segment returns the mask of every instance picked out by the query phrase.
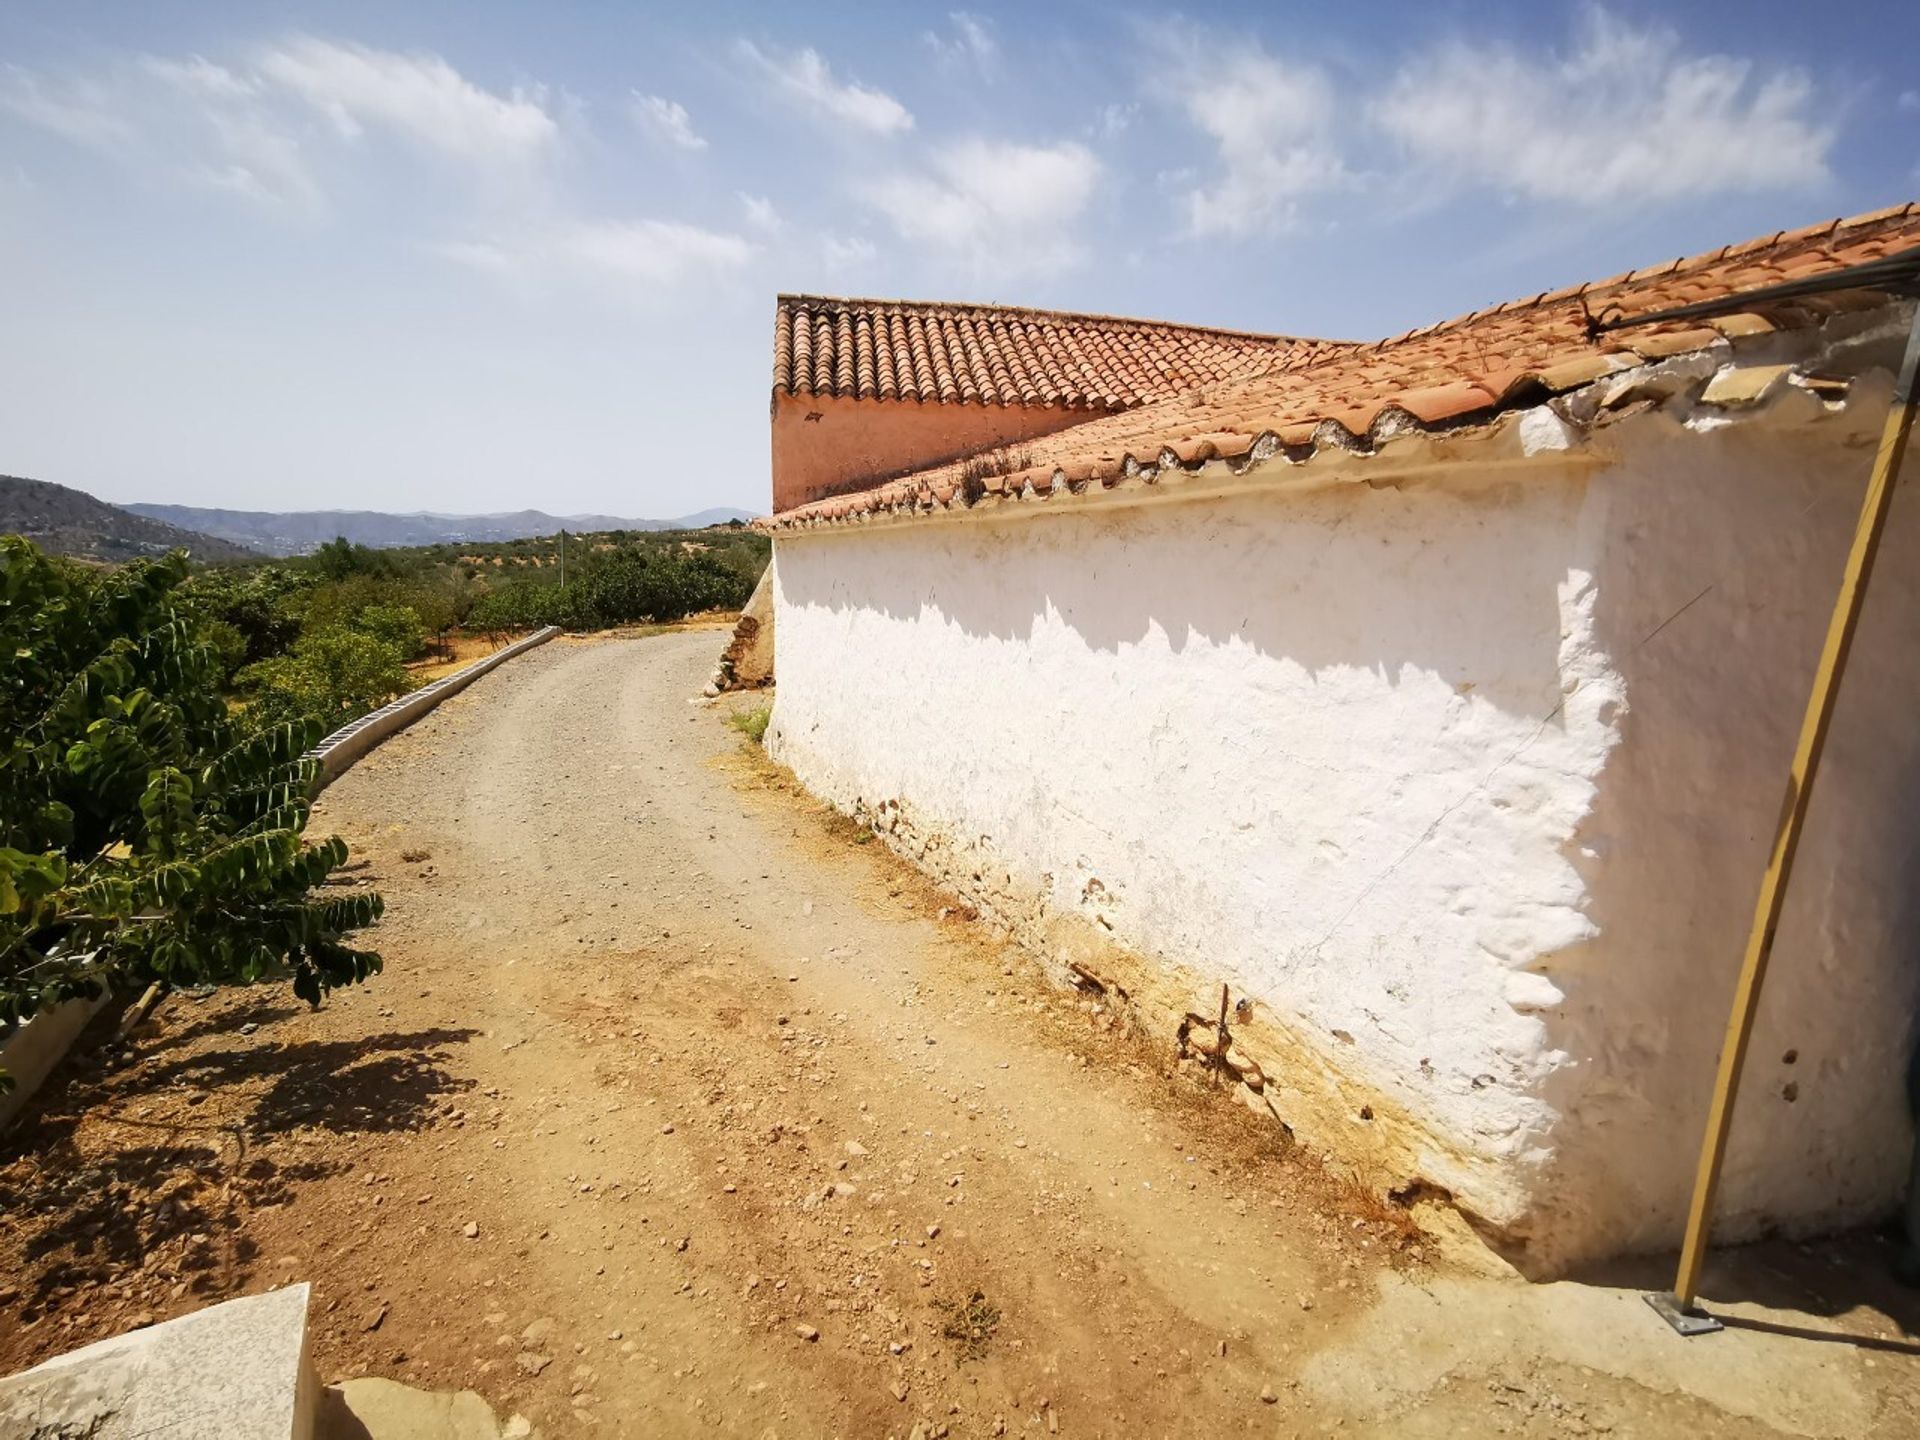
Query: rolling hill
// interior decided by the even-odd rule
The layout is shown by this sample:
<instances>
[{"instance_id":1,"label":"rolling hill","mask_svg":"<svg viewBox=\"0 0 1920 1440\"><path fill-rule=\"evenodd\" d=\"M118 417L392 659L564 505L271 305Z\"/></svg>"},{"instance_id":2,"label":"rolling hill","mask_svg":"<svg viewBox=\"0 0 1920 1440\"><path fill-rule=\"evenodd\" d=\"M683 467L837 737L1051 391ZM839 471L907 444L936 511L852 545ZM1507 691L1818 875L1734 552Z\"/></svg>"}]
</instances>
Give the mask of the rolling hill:
<instances>
[{"instance_id":1,"label":"rolling hill","mask_svg":"<svg viewBox=\"0 0 1920 1440\"><path fill-rule=\"evenodd\" d=\"M751 512L734 509L713 509L671 519L631 519L602 515L554 515L535 510L479 515L456 515L427 512L398 513L338 510L279 512L246 511L136 502L124 508L138 515L193 530L276 556L305 554L337 536L374 548L496 542L551 535L563 529L576 532L689 529L753 518Z\"/></svg>"},{"instance_id":2,"label":"rolling hill","mask_svg":"<svg viewBox=\"0 0 1920 1440\"><path fill-rule=\"evenodd\" d=\"M0 476L0 533L21 534L48 552L115 564L184 547L196 560L211 562L237 561L260 558L257 552L235 543L116 507L71 487L20 477Z\"/></svg>"}]
</instances>

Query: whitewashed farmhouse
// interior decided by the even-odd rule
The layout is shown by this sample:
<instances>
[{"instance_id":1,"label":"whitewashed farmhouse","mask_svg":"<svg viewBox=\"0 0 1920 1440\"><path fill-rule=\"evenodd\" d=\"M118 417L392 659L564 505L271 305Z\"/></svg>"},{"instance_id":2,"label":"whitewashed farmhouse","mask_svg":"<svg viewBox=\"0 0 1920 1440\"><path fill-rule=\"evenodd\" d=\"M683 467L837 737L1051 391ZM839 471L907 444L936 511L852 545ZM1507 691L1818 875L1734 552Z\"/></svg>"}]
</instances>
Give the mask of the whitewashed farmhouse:
<instances>
[{"instance_id":1,"label":"whitewashed farmhouse","mask_svg":"<svg viewBox=\"0 0 1920 1440\"><path fill-rule=\"evenodd\" d=\"M1920 245L1920 206L1908 204L1516 301L1370 344L1313 342L1007 309L782 298L775 354L776 496L773 530L777 694L768 745L801 779L982 907L1166 1028L1232 994L1235 1064L1294 1133L1383 1189L1446 1203L1530 1271L1677 1241L1735 969L1910 307L1851 290L1716 318L1603 331L1601 323L1837 269ZM1795 875L1721 1195L1724 1234L1829 1226L1884 1214L1902 1192L1912 1135L1902 1091L1920 984L1920 509L1905 493L1896 505ZM884 454L838 440L868 414L889 430Z\"/></svg>"}]
</instances>

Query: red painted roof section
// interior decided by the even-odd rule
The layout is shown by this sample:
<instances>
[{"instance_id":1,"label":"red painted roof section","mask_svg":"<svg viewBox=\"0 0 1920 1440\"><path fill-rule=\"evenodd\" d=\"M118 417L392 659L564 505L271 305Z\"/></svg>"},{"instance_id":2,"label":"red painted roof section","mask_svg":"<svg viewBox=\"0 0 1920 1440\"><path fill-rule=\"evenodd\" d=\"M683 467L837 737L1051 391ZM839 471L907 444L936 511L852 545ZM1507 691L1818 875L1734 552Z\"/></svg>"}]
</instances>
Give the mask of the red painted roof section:
<instances>
[{"instance_id":1,"label":"red painted roof section","mask_svg":"<svg viewBox=\"0 0 1920 1440\"><path fill-rule=\"evenodd\" d=\"M1121 410L1172 398L1201 386L1252 378L1344 348L1342 344L1122 318L998 306L781 295L777 303L773 384L776 393L933 402L1063 407L1101 411Z\"/></svg>"},{"instance_id":2,"label":"red painted roof section","mask_svg":"<svg viewBox=\"0 0 1920 1440\"><path fill-rule=\"evenodd\" d=\"M1364 443L1386 429L1467 423L1580 386L1633 364L1703 349L1731 335L1811 325L1836 312L1884 304L1884 297L1850 291L1756 308L1758 314L1662 323L1594 335L1590 318L1631 317L1731 295L1884 257L1920 245L1920 201L1757 239L1582 285L1522 298L1369 344L1327 344L1258 374L1090 421L1021 445L1021 471L981 477L979 461L948 464L859 493L828 498L772 518L774 528L850 519L875 511L971 503L982 494L1051 493L1057 481L1074 490L1114 484L1133 465L1156 464L1169 453L1182 465L1247 458L1281 449L1309 451L1324 440Z\"/></svg>"}]
</instances>

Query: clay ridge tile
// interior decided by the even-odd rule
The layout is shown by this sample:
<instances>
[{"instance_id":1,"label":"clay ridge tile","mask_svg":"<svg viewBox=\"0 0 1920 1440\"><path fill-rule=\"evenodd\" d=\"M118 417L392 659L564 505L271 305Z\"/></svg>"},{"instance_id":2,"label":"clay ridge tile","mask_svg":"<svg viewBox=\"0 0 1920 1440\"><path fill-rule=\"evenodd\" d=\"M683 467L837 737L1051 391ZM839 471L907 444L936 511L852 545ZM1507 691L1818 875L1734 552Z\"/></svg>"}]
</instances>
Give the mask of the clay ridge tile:
<instances>
[{"instance_id":1,"label":"clay ridge tile","mask_svg":"<svg viewBox=\"0 0 1920 1440\"><path fill-rule=\"evenodd\" d=\"M1198 384L1258 376L1340 343L1142 320L1007 307L782 295L776 305L774 386L776 392L973 404L1044 405L1103 410L1167 400Z\"/></svg>"},{"instance_id":2,"label":"clay ridge tile","mask_svg":"<svg viewBox=\"0 0 1920 1440\"><path fill-rule=\"evenodd\" d=\"M1406 422L1426 426L1468 423L1639 364L1728 344L1728 337L1816 323L1832 314L1886 303L1870 293L1843 290L1806 305L1713 323L1668 322L1593 335L1592 318L1646 314L1749 291L1786 276L1819 274L1920 244L1920 201L1789 231L1483 309L1370 344L1268 337L1045 312L1001 311L1011 341L1000 353L1018 358L1041 401L1117 410L1030 442L1034 468L1082 486L1169 462L1191 467L1270 451L1276 441L1294 458L1325 442L1371 444ZM929 307L784 296L775 338L775 384L788 372L797 388L807 372L806 318L818 315L814 334L824 333L824 309L854 303L900 309L912 334ZM912 477L916 486L947 486L959 462ZM880 492L848 498L857 514L871 513ZM784 362L785 315L792 311L792 364ZM813 512L805 507L768 523L807 523ZM1247 349L1249 340L1271 347L1266 355ZM1005 386L988 368L992 389Z\"/></svg>"}]
</instances>

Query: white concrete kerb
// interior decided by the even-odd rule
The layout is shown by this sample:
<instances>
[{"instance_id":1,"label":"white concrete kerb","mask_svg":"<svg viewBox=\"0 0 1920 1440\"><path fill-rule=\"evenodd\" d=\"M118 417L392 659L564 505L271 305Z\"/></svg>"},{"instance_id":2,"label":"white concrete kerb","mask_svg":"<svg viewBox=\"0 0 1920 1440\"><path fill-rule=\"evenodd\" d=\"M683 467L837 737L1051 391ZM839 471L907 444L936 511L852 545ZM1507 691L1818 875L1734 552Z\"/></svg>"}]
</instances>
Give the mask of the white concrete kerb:
<instances>
[{"instance_id":1,"label":"white concrete kerb","mask_svg":"<svg viewBox=\"0 0 1920 1440\"><path fill-rule=\"evenodd\" d=\"M560 626L547 626L453 673L409 693L333 732L305 755L320 766L313 786L316 795L385 739L398 732L502 663L561 634Z\"/></svg>"},{"instance_id":2,"label":"white concrete kerb","mask_svg":"<svg viewBox=\"0 0 1920 1440\"><path fill-rule=\"evenodd\" d=\"M95 1000L76 999L43 1010L0 1038L0 1068L13 1080L12 1088L0 1094L0 1132L10 1125L27 1102L71 1048L88 1023L107 1001L104 995Z\"/></svg>"}]
</instances>

